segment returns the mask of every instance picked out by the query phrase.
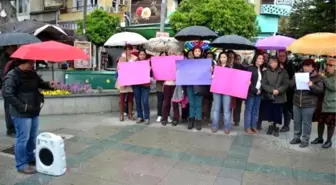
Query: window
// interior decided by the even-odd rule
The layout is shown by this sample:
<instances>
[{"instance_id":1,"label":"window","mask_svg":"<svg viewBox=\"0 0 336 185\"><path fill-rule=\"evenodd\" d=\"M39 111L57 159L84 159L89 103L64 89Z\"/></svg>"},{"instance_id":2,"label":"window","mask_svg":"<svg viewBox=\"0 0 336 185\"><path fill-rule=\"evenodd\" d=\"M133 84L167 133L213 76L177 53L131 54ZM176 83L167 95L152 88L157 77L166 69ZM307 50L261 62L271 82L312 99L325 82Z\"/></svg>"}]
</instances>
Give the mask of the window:
<instances>
[{"instance_id":1,"label":"window","mask_svg":"<svg viewBox=\"0 0 336 185\"><path fill-rule=\"evenodd\" d=\"M19 0L15 1L17 2L17 13L20 14L24 14L28 13L28 7L29 3L28 5L28 0Z\"/></svg>"},{"instance_id":2,"label":"window","mask_svg":"<svg viewBox=\"0 0 336 185\"><path fill-rule=\"evenodd\" d=\"M262 0L261 3L262 4L274 4L274 0Z\"/></svg>"},{"instance_id":3,"label":"window","mask_svg":"<svg viewBox=\"0 0 336 185\"><path fill-rule=\"evenodd\" d=\"M85 0L77 0L73 0L74 5L72 6L77 7L74 9L79 10L83 10L84 4L84 2ZM87 7L88 9L92 9L93 7L97 7L98 3L98 0L87 0L85 1L87 1Z\"/></svg>"}]
</instances>

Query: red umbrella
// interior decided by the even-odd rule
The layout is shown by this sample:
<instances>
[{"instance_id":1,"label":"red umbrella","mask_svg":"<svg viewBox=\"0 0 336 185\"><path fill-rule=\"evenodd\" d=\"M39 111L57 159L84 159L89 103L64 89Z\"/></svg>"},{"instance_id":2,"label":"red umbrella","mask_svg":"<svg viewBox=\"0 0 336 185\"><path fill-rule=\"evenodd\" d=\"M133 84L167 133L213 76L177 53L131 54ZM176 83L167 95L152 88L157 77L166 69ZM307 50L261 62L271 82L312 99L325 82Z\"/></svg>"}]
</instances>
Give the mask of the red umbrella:
<instances>
[{"instance_id":1,"label":"red umbrella","mask_svg":"<svg viewBox=\"0 0 336 185\"><path fill-rule=\"evenodd\" d=\"M69 45L53 41L45 41L47 42L43 42L37 43L24 45L18 48L11 56L12 58L16 58L30 60L44 60L52 62L63 62L69 60L87 60L90 58L89 57L82 49Z\"/></svg>"}]
</instances>

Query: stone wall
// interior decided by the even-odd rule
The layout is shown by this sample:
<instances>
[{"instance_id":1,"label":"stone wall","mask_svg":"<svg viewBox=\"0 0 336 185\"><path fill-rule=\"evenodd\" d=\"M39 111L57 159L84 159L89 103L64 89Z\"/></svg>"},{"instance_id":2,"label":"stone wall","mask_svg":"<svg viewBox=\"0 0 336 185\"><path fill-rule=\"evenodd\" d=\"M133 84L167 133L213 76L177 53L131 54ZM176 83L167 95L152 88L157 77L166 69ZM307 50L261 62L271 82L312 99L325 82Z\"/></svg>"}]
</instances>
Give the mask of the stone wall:
<instances>
[{"instance_id":1,"label":"stone wall","mask_svg":"<svg viewBox=\"0 0 336 185\"><path fill-rule=\"evenodd\" d=\"M119 93L100 93L102 94L78 95L73 95L53 97L45 97L45 103L41 111L41 115L49 115L72 114L82 114L89 113L112 112L119 112ZM150 108L152 109L156 109L156 97L155 93L151 93L149 100ZM4 111L3 107L4 107L2 98L0 98L0 116L4 116ZM134 108L135 110L135 105Z\"/></svg>"}]
</instances>

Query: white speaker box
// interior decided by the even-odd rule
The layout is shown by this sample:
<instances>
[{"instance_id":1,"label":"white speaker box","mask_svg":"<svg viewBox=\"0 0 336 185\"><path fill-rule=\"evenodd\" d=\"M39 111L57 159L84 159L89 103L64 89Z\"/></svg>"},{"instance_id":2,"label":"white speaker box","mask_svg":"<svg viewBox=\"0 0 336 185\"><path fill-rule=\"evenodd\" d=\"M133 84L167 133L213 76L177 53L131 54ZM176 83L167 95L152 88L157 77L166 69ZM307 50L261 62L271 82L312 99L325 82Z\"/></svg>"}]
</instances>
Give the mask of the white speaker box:
<instances>
[{"instance_id":1,"label":"white speaker box","mask_svg":"<svg viewBox=\"0 0 336 185\"><path fill-rule=\"evenodd\" d=\"M36 170L40 173L46 174L49 175L58 176L63 175L66 171L67 170L66 165L66 158L64 146L64 140L59 136L52 133L45 132L38 135L36 143Z\"/></svg>"}]
</instances>

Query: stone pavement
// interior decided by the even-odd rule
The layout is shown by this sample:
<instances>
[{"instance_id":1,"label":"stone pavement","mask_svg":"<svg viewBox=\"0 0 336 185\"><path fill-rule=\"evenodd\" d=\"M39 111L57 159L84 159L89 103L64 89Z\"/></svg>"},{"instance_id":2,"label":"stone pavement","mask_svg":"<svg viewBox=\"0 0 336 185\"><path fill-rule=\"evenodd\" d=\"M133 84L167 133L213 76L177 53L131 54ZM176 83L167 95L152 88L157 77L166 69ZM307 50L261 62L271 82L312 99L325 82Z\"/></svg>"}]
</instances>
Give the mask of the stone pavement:
<instances>
[{"instance_id":1,"label":"stone pavement","mask_svg":"<svg viewBox=\"0 0 336 185\"><path fill-rule=\"evenodd\" d=\"M223 131L213 134L208 127L199 132L194 130L189 132L184 124L174 127L170 125L164 127L157 123L148 126L135 124L129 121L119 122L117 114L106 114L63 116L50 116L40 117L40 131L49 131L62 134L75 136L65 141L69 172L61 177L53 177L40 174L30 176L18 174L14 168L14 162L13 158L0 154L0 185L225 185L330 185L335 184L335 146L327 150L321 149L319 145L302 149L297 146L292 146L288 144L292 137L292 133L282 134L277 138L265 134L265 129L258 135L245 135L242 126L234 128L230 135L225 135ZM12 144L14 140L10 138L4 137L4 127L0 126L0 149ZM315 124L312 139L316 136Z\"/></svg>"}]
</instances>

